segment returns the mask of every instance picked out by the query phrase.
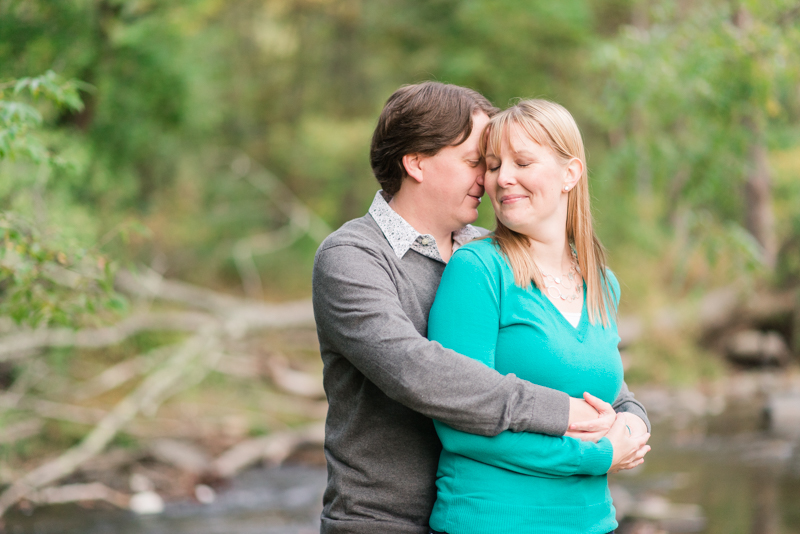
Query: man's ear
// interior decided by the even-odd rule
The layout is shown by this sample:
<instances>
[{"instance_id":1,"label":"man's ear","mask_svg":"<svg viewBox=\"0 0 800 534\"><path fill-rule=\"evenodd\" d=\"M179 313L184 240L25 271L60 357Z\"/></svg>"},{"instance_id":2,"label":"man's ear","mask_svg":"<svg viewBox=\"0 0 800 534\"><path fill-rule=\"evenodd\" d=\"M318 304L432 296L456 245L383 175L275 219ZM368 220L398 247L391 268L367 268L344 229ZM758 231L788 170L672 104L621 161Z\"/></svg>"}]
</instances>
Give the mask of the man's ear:
<instances>
[{"instance_id":1,"label":"man's ear","mask_svg":"<svg viewBox=\"0 0 800 534\"><path fill-rule=\"evenodd\" d=\"M416 152L412 154L407 154L403 156L402 161L403 165L408 176L415 181L419 183L423 182L422 160L422 156Z\"/></svg>"}]
</instances>

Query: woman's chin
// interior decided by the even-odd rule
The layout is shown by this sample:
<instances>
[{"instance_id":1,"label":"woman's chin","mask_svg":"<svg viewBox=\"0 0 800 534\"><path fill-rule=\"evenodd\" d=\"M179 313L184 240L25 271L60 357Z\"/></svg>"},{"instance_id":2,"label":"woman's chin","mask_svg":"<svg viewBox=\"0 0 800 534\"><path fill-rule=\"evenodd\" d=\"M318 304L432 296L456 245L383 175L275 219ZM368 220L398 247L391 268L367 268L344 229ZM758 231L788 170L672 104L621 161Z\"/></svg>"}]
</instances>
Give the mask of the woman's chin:
<instances>
[{"instance_id":1,"label":"woman's chin","mask_svg":"<svg viewBox=\"0 0 800 534\"><path fill-rule=\"evenodd\" d=\"M498 218L499 221L508 229L518 233L524 233L523 229L527 226L524 221L521 221L513 219L508 219Z\"/></svg>"}]
</instances>

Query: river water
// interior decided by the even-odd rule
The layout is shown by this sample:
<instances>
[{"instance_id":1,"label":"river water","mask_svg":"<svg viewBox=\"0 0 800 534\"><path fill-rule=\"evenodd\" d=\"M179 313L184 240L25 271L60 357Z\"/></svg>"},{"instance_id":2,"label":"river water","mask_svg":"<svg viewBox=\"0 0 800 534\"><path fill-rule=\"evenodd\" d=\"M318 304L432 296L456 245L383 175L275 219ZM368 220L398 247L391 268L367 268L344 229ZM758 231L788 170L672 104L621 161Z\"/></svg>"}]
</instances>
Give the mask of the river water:
<instances>
[{"instance_id":1,"label":"river water","mask_svg":"<svg viewBox=\"0 0 800 534\"><path fill-rule=\"evenodd\" d=\"M764 428L758 402L743 402L714 416L655 418L651 452L642 468L609 477L618 509L627 513L619 534L644 534L688 532L715 534L800 534L800 448L796 440L779 437ZM36 509L29 516L15 510L6 519L6 533L21 534L307 534L318 532L321 497L325 481L325 470L319 467L285 466L278 468L261 468L248 471L220 491L215 501L209 505L188 502L168 504L164 513L152 516L137 516L129 512L109 510L89 510L71 505Z\"/></svg>"}]
</instances>

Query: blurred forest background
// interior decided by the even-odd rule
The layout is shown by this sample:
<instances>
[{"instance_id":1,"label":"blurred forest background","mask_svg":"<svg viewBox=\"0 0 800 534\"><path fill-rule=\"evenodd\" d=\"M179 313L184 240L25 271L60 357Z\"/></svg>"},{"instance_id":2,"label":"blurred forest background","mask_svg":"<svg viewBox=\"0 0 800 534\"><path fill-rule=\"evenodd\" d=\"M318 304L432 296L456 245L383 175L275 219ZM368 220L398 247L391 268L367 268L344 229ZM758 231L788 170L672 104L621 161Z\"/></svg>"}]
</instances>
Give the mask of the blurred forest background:
<instances>
[{"instance_id":1,"label":"blurred forest background","mask_svg":"<svg viewBox=\"0 0 800 534\"><path fill-rule=\"evenodd\" d=\"M800 351L800 314L795 291L800 279L800 3L788 0L490 0L0 0L0 331L0 380L4 452L0 460L0 482L10 484L27 472L29 487L40 488L71 474L109 445L128 450L170 426L149 431L128 426L139 412L155 414L162 398L183 390L158 416L167 421L228 407L205 434L230 436L209 448L220 453L244 438L271 435L325 415L319 390L303 381L321 371L311 328L284 337L273 327L308 320L296 300L309 297L313 254L326 233L366 211L378 187L367 162L370 137L383 103L399 85L433 79L475 88L501 108L521 97L541 97L560 102L573 113L585 136L597 227L623 286L622 314L631 340L625 350L628 383L695 384L727 373L719 334L744 315L772 325L783 338L775 361L784 364ZM255 337L225 330L234 307L275 318L251 324ZM222 347L193 367L158 350L171 346L186 359L190 345ZM40 469L58 447L72 452L70 469ZM195 378L166 373L167 383L147 386L147 379L169 367L195 369ZM12 484L0 500L1 510L31 492ZM176 310L158 299L209 311L216 321ZM291 410L282 395L294 388L307 408ZM484 201L478 225L493 227L492 207ZM268 376L271 386L244 381L248 373ZM267 416L260 412L282 399L284 411ZM762 309L741 308L742 301L761 302ZM99 333L111 334L115 343L97 341ZM257 348L249 360L242 344ZM135 400L131 413L119 405ZM205 398L206 408L190 407Z\"/></svg>"}]
</instances>

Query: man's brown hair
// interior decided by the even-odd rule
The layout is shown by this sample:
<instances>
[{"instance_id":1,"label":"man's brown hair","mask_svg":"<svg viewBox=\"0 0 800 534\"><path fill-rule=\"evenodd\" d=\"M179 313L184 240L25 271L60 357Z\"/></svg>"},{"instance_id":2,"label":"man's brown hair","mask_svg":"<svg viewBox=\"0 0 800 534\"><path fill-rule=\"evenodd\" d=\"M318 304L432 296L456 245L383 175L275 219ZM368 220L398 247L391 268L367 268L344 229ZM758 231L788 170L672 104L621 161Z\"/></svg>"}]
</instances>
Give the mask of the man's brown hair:
<instances>
[{"instance_id":1,"label":"man's brown hair","mask_svg":"<svg viewBox=\"0 0 800 534\"><path fill-rule=\"evenodd\" d=\"M373 135L370 152L370 162L375 176L386 194L390 197L399 192L403 179L407 176L402 160L404 155L417 153L427 156L434 156L442 147L460 145L471 135L473 125L472 114L481 110L491 117L500 111L483 96L474 90L454 85L429 81L423 83L401 87L391 95L384 107Z\"/></svg>"}]
</instances>

